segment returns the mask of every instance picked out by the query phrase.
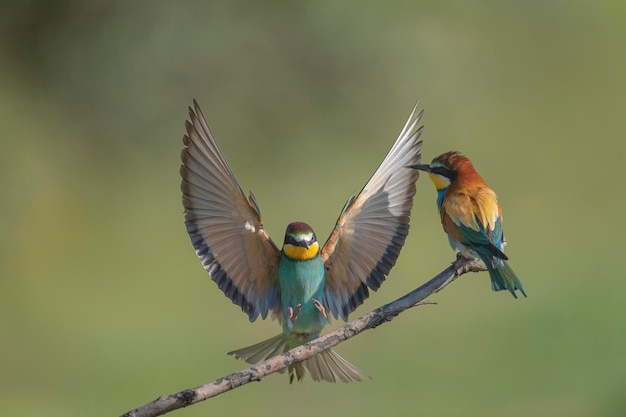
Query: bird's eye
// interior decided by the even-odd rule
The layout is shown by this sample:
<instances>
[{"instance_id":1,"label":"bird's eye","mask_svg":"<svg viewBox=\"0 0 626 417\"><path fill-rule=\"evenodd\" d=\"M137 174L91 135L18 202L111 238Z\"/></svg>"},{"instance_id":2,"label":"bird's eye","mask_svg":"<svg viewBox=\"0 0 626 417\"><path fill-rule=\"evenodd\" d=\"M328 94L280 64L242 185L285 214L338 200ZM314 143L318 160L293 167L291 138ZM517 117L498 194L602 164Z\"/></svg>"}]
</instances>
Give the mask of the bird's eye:
<instances>
[{"instance_id":1,"label":"bird's eye","mask_svg":"<svg viewBox=\"0 0 626 417\"><path fill-rule=\"evenodd\" d=\"M456 176L456 172L453 170L446 167L440 166L436 166L431 169L431 173L434 174L440 175L451 180L453 180Z\"/></svg>"}]
</instances>

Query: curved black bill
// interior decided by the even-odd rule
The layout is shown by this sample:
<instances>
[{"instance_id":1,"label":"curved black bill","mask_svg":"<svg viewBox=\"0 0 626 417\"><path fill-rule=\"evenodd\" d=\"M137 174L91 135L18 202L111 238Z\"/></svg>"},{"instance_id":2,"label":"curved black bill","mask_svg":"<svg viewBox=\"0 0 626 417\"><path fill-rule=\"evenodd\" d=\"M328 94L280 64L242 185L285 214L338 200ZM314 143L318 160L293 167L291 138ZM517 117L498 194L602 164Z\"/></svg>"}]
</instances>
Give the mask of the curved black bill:
<instances>
[{"instance_id":1,"label":"curved black bill","mask_svg":"<svg viewBox=\"0 0 626 417\"><path fill-rule=\"evenodd\" d=\"M431 172L431 170L430 165L426 164L413 164L415 165L410 165L406 167L416 169L427 172Z\"/></svg>"}]
</instances>

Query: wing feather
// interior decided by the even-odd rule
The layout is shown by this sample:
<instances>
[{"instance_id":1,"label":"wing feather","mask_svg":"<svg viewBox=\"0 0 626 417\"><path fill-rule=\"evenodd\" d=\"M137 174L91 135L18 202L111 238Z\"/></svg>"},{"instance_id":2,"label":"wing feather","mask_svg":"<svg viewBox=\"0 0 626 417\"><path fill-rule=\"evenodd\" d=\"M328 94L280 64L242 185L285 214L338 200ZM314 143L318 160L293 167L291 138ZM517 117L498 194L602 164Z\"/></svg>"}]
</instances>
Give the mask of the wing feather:
<instances>
[{"instance_id":1,"label":"wing feather","mask_svg":"<svg viewBox=\"0 0 626 417\"><path fill-rule=\"evenodd\" d=\"M259 315L264 319L270 311L280 318L280 306L277 274L280 252L264 230L258 206L253 194L247 199L212 134L198 105L194 99L193 108L189 108L190 121L186 122L186 134L183 139L185 146L181 154L182 165L180 171L182 179L183 206L185 211L185 223L193 245L205 268L221 290L254 321Z\"/></svg>"},{"instance_id":2,"label":"wing feather","mask_svg":"<svg viewBox=\"0 0 626 417\"><path fill-rule=\"evenodd\" d=\"M326 270L326 278L324 302L335 318L340 317L346 321L350 312L357 308L369 295L368 287L374 291L378 289L394 265L408 234L410 215L416 190L415 183L419 175L419 171L405 168L406 166L419 163L421 159L420 151L422 142L418 140L424 127L418 127L423 111L418 113L416 104L398 138L385 158L361 191L356 197L351 196L344 207L330 236L321 251Z\"/></svg>"},{"instance_id":3,"label":"wing feather","mask_svg":"<svg viewBox=\"0 0 626 417\"><path fill-rule=\"evenodd\" d=\"M484 187L470 192L453 192L446 196L442 208L442 223L445 231L457 241L466 246L470 247L486 256L493 256L503 259L508 259L502 250L504 246L503 242L501 220L501 210L495 192L488 188Z\"/></svg>"}]
</instances>

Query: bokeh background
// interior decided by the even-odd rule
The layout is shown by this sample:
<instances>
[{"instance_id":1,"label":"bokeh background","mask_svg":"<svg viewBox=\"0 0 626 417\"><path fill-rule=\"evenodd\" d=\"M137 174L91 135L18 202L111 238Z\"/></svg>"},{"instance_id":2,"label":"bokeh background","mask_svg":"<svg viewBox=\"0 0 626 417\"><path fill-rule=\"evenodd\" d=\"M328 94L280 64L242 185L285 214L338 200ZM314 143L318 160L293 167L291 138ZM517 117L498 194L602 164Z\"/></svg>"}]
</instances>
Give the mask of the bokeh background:
<instances>
[{"instance_id":1,"label":"bokeh background","mask_svg":"<svg viewBox=\"0 0 626 417\"><path fill-rule=\"evenodd\" d=\"M289 384L285 375L276 375L172 414L178 416L346 416L623 416L626 412L626 309L624 305L624 160L626 123L626 5L618 1L487 1L145 2L28 0L0 4L0 276L0 414L10 416L116 416L161 396L204 383L246 367L224 353L276 334L280 328L272 321L252 323L214 286L196 257L184 228L178 172L187 107L196 97L244 190L253 190L261 206L267 230L279 244L286 224L297 219L311 223L321 239L328 235L348 195L360 189L391 146L417 98L425 110L424 160L451 149L465 152L498 194L504 207L507 252L530 297L521 299L490 291L487 273L466 275L431 299L439 304L417 308L338 347L339 352L374 378L359 384ZM403 295L445 268L455 258L438 223L433 185L424 177L418 183L410 237L386 284L352 318Z\"/></svg>"}]
</instances>

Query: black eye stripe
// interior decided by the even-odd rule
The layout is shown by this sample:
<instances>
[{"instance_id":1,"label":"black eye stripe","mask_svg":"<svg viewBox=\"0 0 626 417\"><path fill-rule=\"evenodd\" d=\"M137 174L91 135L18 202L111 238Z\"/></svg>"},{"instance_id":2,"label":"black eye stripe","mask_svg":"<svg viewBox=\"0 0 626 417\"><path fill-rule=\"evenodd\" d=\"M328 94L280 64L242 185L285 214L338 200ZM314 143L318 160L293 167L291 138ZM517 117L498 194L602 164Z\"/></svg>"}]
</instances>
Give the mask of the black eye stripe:
<instances>
[{"instance_id":1,"label":"black eye stripe","mask_svg":"<svg viewBox=\"0 0 626 417\"><path fill-rule=\"evenodd\" d=\"M285 236L284 244L288 244L296 246L302 246L303 242L298 241L290 234L289 234ZM311 239L310 238L310 243L315 242L317 241L316 236L313 232Z\"/></svg>"},{"instance_id":2,"label":"black eye stripe","mask_svg":"<svg viewBox=\"0 0 626 417\"><path fill-rule=\"evenodd\" d=\"M441 175L451 180L453 180L456 176L456 172L453 170L440 166L435 167L431 168L431 173Z\"/></svg>"}]
</instances>

